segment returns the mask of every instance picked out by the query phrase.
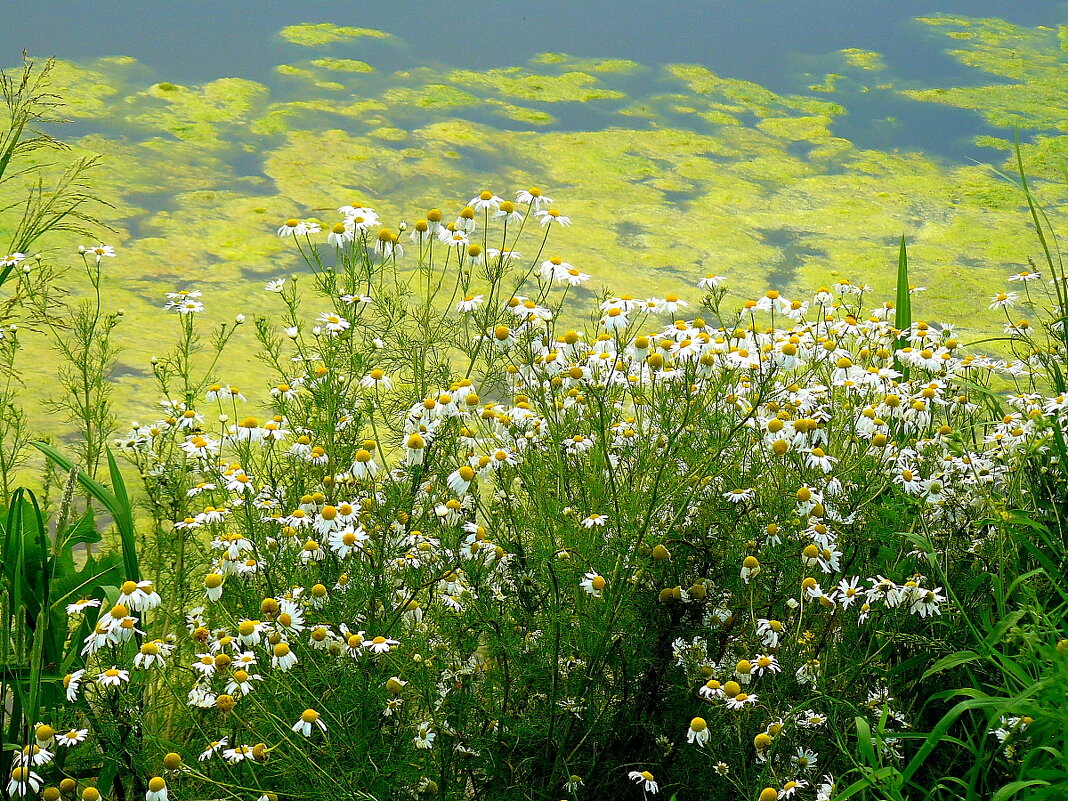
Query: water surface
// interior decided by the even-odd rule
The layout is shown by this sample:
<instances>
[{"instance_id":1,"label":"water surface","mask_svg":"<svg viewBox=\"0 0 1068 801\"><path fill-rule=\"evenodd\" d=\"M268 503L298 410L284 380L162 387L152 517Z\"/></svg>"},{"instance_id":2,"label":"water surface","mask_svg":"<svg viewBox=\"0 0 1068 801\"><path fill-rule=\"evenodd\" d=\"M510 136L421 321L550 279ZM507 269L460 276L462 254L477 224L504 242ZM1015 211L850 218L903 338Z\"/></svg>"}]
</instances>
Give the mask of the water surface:
<instances>
[{"instance_id":1,"label":"water surface","mask_svg":"<svg viewBox=\"0 0 1068 801\"><path fill-rule=\"evenodd\" d=\"M418 217L431 205L453 212L483 187L504 195L530 185L543 186L576 221L551 247L614 291L699 298L695 280L710 271L729 275L737 299L774 288L802 296L840 275L873 284L881 297L892 297L896 240L908 236L916 281L929 289L914 301L920 316L952 318L977 335L1000 327L986 299L1037 250L1014 188L991 169L1006 166L1014 127L1018 125L1037 190L1063 232L1066 191L1056 172L1068 149L1068 4L1048 2L894 2L757 0L747 3L616 2L484 4L476 10L402 1L382 9L337 2L249 5L195 2L136 7L112 0L89 5L44 1L27 5L0 30L2 62L14 66L21 49L62 59L54 75L72 123L60 132L81 153L103 155L96 186L109 204L119 256L110 262L109 299L143 335L123 356L128 379L172 338L161 320L162 293L183 286L205 289L209 316L262 312L270 306L261 282L299 268L291 249L273 235L280 220L299 215L332 221L336 206L356 200L378 207L388 225Z\"/></svg>"}]
</instances>

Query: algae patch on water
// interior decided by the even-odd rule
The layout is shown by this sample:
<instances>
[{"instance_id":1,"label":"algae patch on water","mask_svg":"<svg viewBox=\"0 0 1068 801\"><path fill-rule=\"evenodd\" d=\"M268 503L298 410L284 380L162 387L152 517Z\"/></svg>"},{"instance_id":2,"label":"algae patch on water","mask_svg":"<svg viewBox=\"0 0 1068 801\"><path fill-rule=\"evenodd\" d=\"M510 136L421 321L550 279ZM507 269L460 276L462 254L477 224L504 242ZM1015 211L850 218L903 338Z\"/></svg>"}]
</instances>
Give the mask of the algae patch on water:
<instances>
[{"instance_id":1,"label":"algae patch on water","mask_svg":"<svg viewBox=\"0 0 1068 801\"><path fill-rule=\"evenodd\" d=\"M280 31L279 36L286 41L295 44L312 47L322 46L339 42L362 39L392 39L393 35L383 31L374 29L346 26L340 26L328 23L304 24L287 26Z\"/></svg>"},{"instance_id":2,"label":"algae patch on water","mask_svg":"<svg viewBox=\"0 0 1068 801\"><path fill-rule=\"evenodd\" d=\"M252 113L264 106L269 95L269 89L261 83L239 78L222 78L194 87L169 85L165 88L158 84L124 98L126 123L129 127L169 133L178 139L195 141L206 146L228 147L234 138L233 129L245 125L253 118Z\"/></svg>"},{"instance_id":3,"label":"algae patch on water","mask_svg":"<svg viewBox=\"0 0 1068 801\"><path fill-rule=\"evenodd\" d=\"M856 68L869 71L881 71L887 69L887 65L881 54L874 51L857 48L846 48L838 51L847 64Z\"/></svg>"},{"instance_id":4,"label":"algae patch on water","mask_svg":"<svg viewBox=\"0 0 1068 801\"><path fill-rule=\"evenodd\" d=\"M371 65L364 61L344 58L321 58L310 61L312 65L320 68L334 71L352 73L372 73L376 71Z\"/></svg>"},{"instance_id":5,"label":"algae patch on water","mask_svg":"<svg viewBox=\"0 0 1068 801\"><path fill-rule=\"evenodd\" d=\"M599 100L625 98L625 93L603 87L598 79L588 73L573 71L555 75L548 75L530 72L517 67L502 69L493 69L483 72L468 70L454 70L447 75L450 82L467 87L475 87L504 96L533 101L554 103L565 102L587 102Z\"/></svg>"},{"instance_id":6,"label":"algae patch on water","mask_svg":"<svg viewBox=\"0 0 1068 801\"><path fill-rule=\"evenodd\" d=\"M958 45L948 50L948 54L963 64L997 78L997 82L976 86L904 89L902 94L915 100L938 103L975 110L996 126L1068 132L1068 26L1062 25L1056 30L1048 26L1028 27L998 19L955 16L936 16L919 18L920 23L949 38Z\"/></svg>"}]
</instances>

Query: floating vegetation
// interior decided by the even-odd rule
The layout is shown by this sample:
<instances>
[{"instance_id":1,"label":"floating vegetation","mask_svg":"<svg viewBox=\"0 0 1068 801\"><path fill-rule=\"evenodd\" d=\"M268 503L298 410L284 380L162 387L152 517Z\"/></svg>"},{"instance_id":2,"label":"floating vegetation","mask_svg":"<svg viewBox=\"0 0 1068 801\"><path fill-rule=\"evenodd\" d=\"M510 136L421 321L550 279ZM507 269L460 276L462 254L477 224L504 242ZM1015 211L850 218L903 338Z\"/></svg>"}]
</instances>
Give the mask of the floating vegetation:
<instances>
[{"instance_id":1,"label":"floating vegetation","mask_svg":"<svg viewBox=\"0 0 1068 801\"><path fill-rule=\"evenodd\" d=\"M1001 324L971 288L992 286L1035 253L1029 230L1019 222L1020 197L986 165L952 163L933 154L865 148L838 132L865 75L878 72L881 91L977 109L995 123L1023 122L1039 134L1021 147L1037 198L1050 208L1053 228L1064 231L1065 186L1055 180L1066 150L1063 126L1062 38L1052 29L1027 29L997 21L950 18L923 19L926 29L955 36L953 55L969 65L1015 83L945 90L903 87L878 53L851 48L829 55L834 100L819 94L782 93L692 64L647 67L632 61L541 53L522 66L490 70L447 69L414 63L399 72L379 69L372 43L397 40L384 32L322 24L291 26L280 34L289 43L331 48L329 54L280 66L274 84L227 77L188 87L164 80L130 58L107 58L84 65L58 62L53 78L66 99L65 115L78 119L77 151L105 155L96 186L115 210L116 244L145 233L148 237L112 266L111 281L121 288L180 271L191 281L209 281L222 296L249 303L238 282L242 275L297 269L296 263L275 260L270 220L326 208L338 197L363 198L387 215L461 191L470 184L530 183L567 190L574 215L587 223L583 240L568 243L573 261L619 290L654 293L667 276L692 269L730 271L739 294L757 292L771 276L783 291L809 290L837 277L863 274L884 294L893 282L886 248L907 233L915 281L932 286L916 304L928 317L952 316L977 337ZM154 311L144 293L129 293L125 313L147 329L126 358L143 362L162 346L146 322ZM1008 156L1009 140L986 135L978 140L999 164Z\"/></svg>"},{"instance_id":2,"label":"floating vegetation","mask_svg":"<svg viewBox=\"0 0 1068 801\"><path fill-rule=\"evenodd\" d=\"M587 102L610 99L621 99L625 97L624 92L605 88L597 78L587 73L579 72L565 72L558 75L549 75L530 72L518 67L504 69L493 69L482 72L467 70L454 70L446 74L446 79L459 86L480 89L491 94L531 101L552 103L567 102Z\"/></svg>"},{"instance_id":3,"label":"floating vegetation","mask_svg":"<svg viewBox=\"0 0 1068 801\"><path fill-rule=\"evenodd\" d=\"M393 39L392 35L386 32L374 29L346 26L339 26L328 23L289 25L280 31L279 36L286 41L295 44L312 47L322 46L340 42L363 39Z\"/></svg>"},{"instance_id":4,"label":"floating vegetation","mask_svg":"<svg viewBox=\"0 0 1068 801\"><path fill-rule=\"evenodd\" d=\"M375 71L371 65L363 61L353 59L339 58L319 58L309 62L314 66L324 69L342 72L357 73L371 73Z\"/></svg>"},{"instance_id":5,"label":"floating vegetation","mask_svg":"<svg viewBox=\"0 0 1068 801\"><path fill-rule=\"evenodd\" d=\"M1068 132L1068 24L1055 29L1045 26L1031 28L992 18L980 19L951 16L922 17L918 21L960 44L947 52L965 66L980 70L1000 80L987 85L922 89L903 89L902 93L912 99L949 105L975 110L999 128L1016 126L1041 130Z\"/></svg>"},{"instance_id":6,"label":"floating vegetation","mask_svg":"<svg viewBox=\"0 0 1068 801\"><path fill-rule=\"evenodd\" d=\"M879 71L886 70L887 66L881 54L873 51L857 48L848 48L838 51L849 65L861 69L869 71Z\"/></svg>"}]
</instances>

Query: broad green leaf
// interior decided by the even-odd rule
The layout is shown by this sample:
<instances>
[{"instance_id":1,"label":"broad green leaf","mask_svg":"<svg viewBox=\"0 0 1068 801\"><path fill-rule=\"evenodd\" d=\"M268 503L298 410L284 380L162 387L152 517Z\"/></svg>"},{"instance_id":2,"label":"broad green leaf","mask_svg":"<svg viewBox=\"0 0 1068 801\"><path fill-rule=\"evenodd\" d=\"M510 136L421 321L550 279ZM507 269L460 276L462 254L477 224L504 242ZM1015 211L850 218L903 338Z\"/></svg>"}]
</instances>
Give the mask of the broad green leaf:
<instances>
[{"instance_id":1,"label":"broad green leaf","mask_svg":"<svg viewBox=\"0 0 1068 801\"><path fill-rule=\"evenodd\" d=\"M109 449L107 453L110 475L113 486L113 491L81 472L78 473L78 480L92 496L98 500L113 515L120 538L122 550L125 580L140 580L136 550L136 534L133 521L132 510L124 482L113 455ZM48 458L68 472L75 467L74 463L51 445L41 442L36 442L32 444L44 453Z\"/></svg>"},{"instance_id":2,"label":"broad green leaf","mask_svg":"<svg viewBox=\"0 0 1068 801\"><path fill-rule=\"evenodd\" d=\"M878 760L874 751L873 740L870 726L866 720L858 715L855 719L858 741L858 750L863 758L871 767L878 767Z\"/></svg>"},{"instance_id":3,"label":"broad green leaf","mask_svg":"<svg viewBox=\"0 0 1068 801\"><path fill-rule=\"evenodd\" d=\"M1004 801L1014 796L1022 790L1033 787L1044 786L1049 786L1049 782L1042 780L1033 779L1015 781L1000 788L992 797L991 801Z\"/></svg>"},{"instance_id":4,"label":"broad green leaf","mask_svg":"<svg viewBox=\"0 0 1068 801\"><path fill-rule=\"evenodd\" d=\"M922 677L924 679L943 671L984 658L981 655L973 651L967 650L954 653L940 659L925 672Z\"/></svg>"}]
</instances>

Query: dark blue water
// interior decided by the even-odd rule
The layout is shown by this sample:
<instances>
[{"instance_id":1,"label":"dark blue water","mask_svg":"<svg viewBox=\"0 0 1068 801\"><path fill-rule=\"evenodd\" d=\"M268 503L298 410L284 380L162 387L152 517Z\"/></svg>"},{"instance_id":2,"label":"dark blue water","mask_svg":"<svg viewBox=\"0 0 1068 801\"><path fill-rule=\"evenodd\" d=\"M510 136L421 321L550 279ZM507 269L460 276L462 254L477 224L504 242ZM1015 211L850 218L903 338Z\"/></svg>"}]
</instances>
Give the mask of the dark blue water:
<instances>
[{"instance_id":1,"label":"dark blue water","mask_svg":"<svg viewBox=\"0 0 1068 801\"><path fill-rule=\"evenodd\" d=\"M998 17L1022 25L1054 24L1068 19L1068 4L1052 0L770 0L682 2L678 0L558 0L518 3L431 3L409 0L370 4L337 1L233 3L199 0L154 4L114 0L75 3L68 0L35 0L16 4L16 13L5 11L0 33L0 53L7 64L15 61L22 47L39 56L56 54L73 60L109 55L131 55L176 82L197 82L225 75L260 80L290 46L271 38L283 26L314 21L377 28L399 35L425 60L479 69L520 64L536 53L552 50L579 56L628 58L649 65L678 62L701 64L725 75L756 81L778 91L797 88L784 68L792 54L821 54L852 46L883 52L897 75L925 79L965 73L964 69L942 54L937 44L922 40L910 22L915 16L943 13Z\"/></svg>"},{"instance_id":2,"label":"dark blue water","mask_svg":"<svg viewBox=\"0 0 1068 801\"><path fill-rule=\"evenodd\" d=\"M77 61L110 55L132 55L154 72L157 79L190 84L229 75L271 83L273 67L308 51L274 36L285 25L316 21L376 28L397 34L405 45L386 49L375 62L381 71L406 69L418 63L480 70L522 64L537 53L551 50L584 57L626 58L651 66L679 62L703 65L724 76L754 81L781 93L802 91L823 75L803 75L800 66L843 48L855 47L882 52L894 76L931 85L967 85L978 75L944 54L945 40L926 35L912 18L937 13L994 16L1028 26L1068 22L1068 3L1051 0L892 0L770 0L683 2L676 0L550 0L541 2L440 4L409 0L372 4L333 1L224 3L195 0L166 4L138 4L117 0L78 3L56 0L38 0L18 4L17 13L5 13L0 32L0 63L14 65L22 48L39 57L54 55ZM850 98L850 115L837 122L836 132L866 147L919 149L959 160L981 155L970 142L976 134L992 132L975 113L913 102L879 93L866 98ZM580 127L582 117L562 121L566 127Z\"/></svg>"},{"instance_id":3,"label":"dark blue water","mask_svg":"<svg viewBox=\"0 0 1068 801\"><path fill-rule=\"evenodd\" d=\"M829 55L845 47L881 52L895 80L930 86L960 86L992 78L945 55L947 40L924 29L913 18L937 13L994 16L1019 24L1056 26L1068 22L1068 2L1053 0L770 0L683 2L676 0L555 0L521 3L442 4L403 0L382 5L348 1L224 3L195 0L166 4L134 4L124 0L99 0L89 3L36 0L19 4L18 13L5 13L0 33L0 64L14 65L23 47L38 58L54 54L76 62L109 55L134 56L160 80L191 84L226 76L247 78L272 85L278 81L274 65L309 56L309 50L283 41L275 35L285 25L316 21L375 28L397 34L403 44L376 50L375 64L382 73L422 65L479 70L525 64L535 53L554 51L582 57L626 58L651 66L678 62L703 65L726 77L754 81L780 93L807 93L807 85L821 81ZM835 132L865 148L921 150L958 161L991 157L971 143L976 134L997 134L974 112L912 101L887 91L847 97L850 113L836 120ZM574 107L560 118L560 128L579 129L598 122Z\"/></svg>"}]
</instances>

